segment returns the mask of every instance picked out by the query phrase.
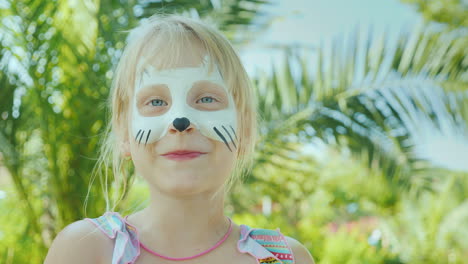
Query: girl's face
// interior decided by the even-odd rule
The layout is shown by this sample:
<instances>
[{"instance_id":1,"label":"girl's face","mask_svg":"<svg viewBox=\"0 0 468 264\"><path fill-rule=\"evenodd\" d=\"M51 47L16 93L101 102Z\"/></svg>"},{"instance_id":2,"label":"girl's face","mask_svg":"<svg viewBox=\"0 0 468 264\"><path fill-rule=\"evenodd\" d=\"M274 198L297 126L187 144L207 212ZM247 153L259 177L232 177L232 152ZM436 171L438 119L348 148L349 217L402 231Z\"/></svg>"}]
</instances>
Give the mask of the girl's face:
<instances>
[{"instance_id":1,"label":"girl's face","mask_svg":"<svg viewBox=\"0 0 468 264\"><path fill-rule=\"evenodd\" d=\"M152 187L164 193L181 196L202 193L213 193L227 180L233 167L238 146L236 114L233 98L217 68L209 74L205 56L201 60L200 52L189 50L180 55L181 59L174 68L157 70L150 65L145 67L141 76L137 76L130 111L128 128L129 137L125 144L132 157L137 172L147 180ZM169 153L184 150L192 153L183 154Z\"/></svg>"}]
</instances>

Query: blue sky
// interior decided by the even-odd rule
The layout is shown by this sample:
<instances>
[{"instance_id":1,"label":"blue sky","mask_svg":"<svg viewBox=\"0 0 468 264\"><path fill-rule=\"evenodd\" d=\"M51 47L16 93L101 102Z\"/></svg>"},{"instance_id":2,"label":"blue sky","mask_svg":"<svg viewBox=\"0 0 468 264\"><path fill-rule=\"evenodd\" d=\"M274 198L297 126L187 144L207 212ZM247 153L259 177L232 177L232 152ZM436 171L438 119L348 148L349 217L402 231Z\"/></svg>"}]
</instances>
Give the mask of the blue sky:
<instances>
[{"instance_id":1,"label":"blue sky","mask_svg":"<svg viewBox=\"0 0 468 264\"><path fill-rule=\"evenodd\" d=\"M413 5L404 4L398 0L277 0L263 10L276 17L271 26L265 33L257 37L255 41L240 51L241 58L249 74L255 74L255 69L269 71L270 62L279 63L283 53L268 47L274 44L297 44L307 47L315 47L324 41L351 31L358 26L364 30L372 26L377 33L387 30L392 34L396 34L403 28L412 27L423 19Z\"/></svg>"}]
</instances>

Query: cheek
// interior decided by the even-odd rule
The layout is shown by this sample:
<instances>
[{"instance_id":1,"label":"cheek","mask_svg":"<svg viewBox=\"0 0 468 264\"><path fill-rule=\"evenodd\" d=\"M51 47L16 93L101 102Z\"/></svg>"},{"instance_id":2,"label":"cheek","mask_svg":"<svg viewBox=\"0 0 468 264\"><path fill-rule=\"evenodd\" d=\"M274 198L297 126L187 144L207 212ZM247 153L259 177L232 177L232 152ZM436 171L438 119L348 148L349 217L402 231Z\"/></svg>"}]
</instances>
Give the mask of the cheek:
<instances>
[{"instance_id":1,"label":"cheek","mask_svg":"<svg viewBox=\"0 0 468 264\"><path fill-rule=\"evenodd\" d=\"M233 164L235 160L236 154L235 149L231 148L233 151L231 152L223 142L216 141L215 146L214 161L214 165L218 167L223 168L227 171L231 169Z\"/></svg>"},{"instance_id":2,"label":"cheek","mask_svg":"<svg viewBox=\"0 0 468 264\"><path fill-rule=\"evenodd\" d=\"M152 163L151 160L154 160L155 156L155 150L157 146L157 142L155 143L150 143L146 145L144 144L137 144L139 143L131 139L130 146L130 150L134 161L139 161L139 163L143 165L147 164Z\"/></svg>"},{"instance_id":3,"label":"cheek","mask_svg":"<svg viewBox=\"0 0 468 264\"><path fill-rule=\"evenodd\" d=\"M156 151L155 151L157 143L147 144L146 146L133 142L131 145L132 158L135 169L136 172L143 177L148 180L154 178L155 168L161 168L159 169L165 168L164 163L165 162L163 157L157 157ZM162 170L156 170L160 172Z\"/></svg>"}]
</instances>

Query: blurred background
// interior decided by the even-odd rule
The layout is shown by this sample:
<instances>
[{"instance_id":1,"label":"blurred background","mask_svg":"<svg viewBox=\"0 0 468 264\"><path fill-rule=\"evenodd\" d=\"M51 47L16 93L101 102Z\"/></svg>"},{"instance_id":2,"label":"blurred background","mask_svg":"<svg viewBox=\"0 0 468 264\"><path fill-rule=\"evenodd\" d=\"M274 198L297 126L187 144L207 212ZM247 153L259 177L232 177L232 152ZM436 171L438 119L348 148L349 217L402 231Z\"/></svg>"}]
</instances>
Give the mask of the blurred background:
<instances>
[{"instance_id":1,"label":"blurred background","mask_svg":"<svg viewBox=\"0 0 468 264\"><path fill-rule=\"evenodd\" d=\"M64 226L83 217L96 217L106 211L101 182L97 178L92 187L86 216L84 203L98 151L98 145L107 119L105 105L115 66L121 54L127 30L158 10L197 17L216 25L234 45L252 79L259 102L261 138L258 143L254 169L229 197L226 212L238 223L273 229L279 227L284 234L296 238L308 248L318 263L467 263L468 255L468 2L464 0L286 0L279 1L251 0L158 1L76 0L0 0L0 263L42 263L51 241ZM124 215L145 206L148 191L140 178L136 179L118 210ZM115 192L120 186L110 186Z\"/></svg>"}]
</instances>

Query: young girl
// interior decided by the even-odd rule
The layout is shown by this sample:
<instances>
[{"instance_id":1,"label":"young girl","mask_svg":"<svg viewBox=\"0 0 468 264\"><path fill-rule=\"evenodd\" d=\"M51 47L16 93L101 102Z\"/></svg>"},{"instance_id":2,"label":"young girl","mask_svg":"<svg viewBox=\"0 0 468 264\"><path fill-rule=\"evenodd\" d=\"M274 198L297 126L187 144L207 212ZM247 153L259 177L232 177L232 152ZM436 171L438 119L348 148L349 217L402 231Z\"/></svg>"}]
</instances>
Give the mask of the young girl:
<instances>
[{"instance_id":1,"label":"young girl","mask_svg":"<svg viewBox=\"0 0 468 264\"><path fill-rule=\"evenodd\" d=\"M120 169L126 161L132 160L136 172L148 182L150 193L150 204L142 210L124 217L110 210L100 217L93 219L88 218L71 224L61 231L54 241L45 260L45 264L102 263L122 264L173 263L180 261L184 263L262 263L307 264L314 263L311 255L302 244L276 230L261 229L235 223L223 213L224 198L229 188L240 172L249 168L256 136L256 121L255 102L249 79L237 55L227 40L216 30L198 21L178 16L159 16L155 15L131 31L117 69L111 93L110 107L112 116L109 135L103 153L113 154L113 168L116 179L126 180Z\"/></svg>"}]
</instances>

